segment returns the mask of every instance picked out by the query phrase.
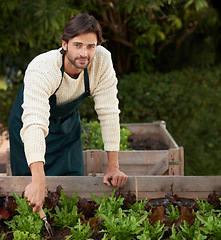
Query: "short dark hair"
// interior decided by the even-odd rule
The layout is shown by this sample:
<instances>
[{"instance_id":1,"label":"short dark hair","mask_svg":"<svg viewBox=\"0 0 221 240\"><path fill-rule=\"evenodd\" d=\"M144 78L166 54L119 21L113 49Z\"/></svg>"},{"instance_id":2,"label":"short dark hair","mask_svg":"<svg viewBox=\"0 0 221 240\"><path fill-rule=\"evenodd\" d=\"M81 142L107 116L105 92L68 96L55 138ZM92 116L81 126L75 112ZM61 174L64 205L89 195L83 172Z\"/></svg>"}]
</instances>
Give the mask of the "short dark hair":
<instances>
[{"instance_id":1,"label":"short dark hair","mask_svg":"<svg viewBox=\"0 0 221 240\"><path fill-rule=\"evenodd\" d=\"M63 40L68 43L69 40L75 37L85 33L96 33L97 37L97 44L100 45L105 41L104 40L102 36L102 30L101 26L97 20L92 16L86 13L80 13L69 20L69 22L67 22L64 28L63 34L61 38L61 40ZM62 48L61 53L64 54L65 54L66 51Z\"/></svg>"}]
</instances>

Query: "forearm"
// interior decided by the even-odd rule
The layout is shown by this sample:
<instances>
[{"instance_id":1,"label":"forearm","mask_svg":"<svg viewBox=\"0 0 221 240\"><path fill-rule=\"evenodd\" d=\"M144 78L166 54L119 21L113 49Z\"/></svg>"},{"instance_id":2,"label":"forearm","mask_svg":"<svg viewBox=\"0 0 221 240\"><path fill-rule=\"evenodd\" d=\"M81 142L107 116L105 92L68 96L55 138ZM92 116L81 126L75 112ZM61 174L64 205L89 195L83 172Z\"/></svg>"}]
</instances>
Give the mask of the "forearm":
<instances>
[{"instance_id":1,"label":"forearm","mask_svg":"<svg viewBox=\"0 0 221 240\"><path fill-rule=\"evenodd\" d=\"M108 161L108 171L115 170L115 169L119 169L118 153L118 151L107 151Z\"/></svg>"},{"instance_id":2,"label":"forearm","mask_svg":"<svg viewBox=\"0 0 221 240\"><path fill-rule=\"evenodd\" d=\"M35 162L31 164L30 167L31 172L32 176L32 182L35 183L41 184L43 187L45 184L45 180L44 163L42 162Z\"/></svg>"}]
</instances>

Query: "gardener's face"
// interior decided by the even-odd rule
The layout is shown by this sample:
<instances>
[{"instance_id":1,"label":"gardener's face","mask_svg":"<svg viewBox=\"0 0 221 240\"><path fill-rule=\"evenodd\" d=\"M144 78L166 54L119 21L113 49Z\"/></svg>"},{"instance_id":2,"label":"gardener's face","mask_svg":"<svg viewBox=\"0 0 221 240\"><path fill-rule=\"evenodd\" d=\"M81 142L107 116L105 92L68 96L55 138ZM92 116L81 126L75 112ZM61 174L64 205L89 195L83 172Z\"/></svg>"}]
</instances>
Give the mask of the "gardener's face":
<instances>
[{"instance_id":1,"label":"gardener's face","mask_svg":"<svg viewBox=\"0 0 221 240\"><path fill-rule=\"evenodd\" d=\"M85 33L69 40L67 44L65 41L62 41L62 46L63 48L66 52L66 57L71 64L79 71L80 70L85 69L92 60L94 57L96 51L97 43L97 35L94 33Z\"/></svg>"}]
</instances>

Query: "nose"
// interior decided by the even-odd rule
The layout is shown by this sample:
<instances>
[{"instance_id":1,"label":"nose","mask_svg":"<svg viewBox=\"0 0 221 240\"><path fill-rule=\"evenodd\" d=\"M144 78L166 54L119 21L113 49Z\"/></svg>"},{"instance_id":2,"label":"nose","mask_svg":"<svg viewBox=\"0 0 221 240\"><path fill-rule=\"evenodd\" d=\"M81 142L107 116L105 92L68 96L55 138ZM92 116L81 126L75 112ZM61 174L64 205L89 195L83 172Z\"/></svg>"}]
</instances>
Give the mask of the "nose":
<instances>
[{"instance_id":1,"label":"nose","mask_svg":"<svg viewBox=\"0 0 221 240\"><path fill-rule=\"evenodd\" d=\"M80 55L83 57L87 57L88 56L87 49L84 45L81 49Z\"/></svg>"}]
</instances>

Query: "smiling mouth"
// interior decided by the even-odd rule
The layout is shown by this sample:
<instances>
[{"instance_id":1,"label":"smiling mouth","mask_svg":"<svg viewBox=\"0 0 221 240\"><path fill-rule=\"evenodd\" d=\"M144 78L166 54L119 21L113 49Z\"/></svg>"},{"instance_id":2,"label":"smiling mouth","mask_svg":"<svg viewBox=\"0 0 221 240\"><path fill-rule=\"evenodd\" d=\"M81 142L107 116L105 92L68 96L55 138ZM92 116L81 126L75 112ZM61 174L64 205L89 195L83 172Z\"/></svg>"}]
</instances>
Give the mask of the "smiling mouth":
<instances>
[{"instance_id":1,"label":"smiling mouth","mask_svg":"<svg viewBox=\"0 0 221 240\"><path fill-rule=\"evenodd\" d=\"M89 62L89 59L87 58L77 58L77 61L82 64Z\"/></svg>"},{"instance_id":2,"label":"smiling mouth","mask_svg":"<svg viewBox=\"0 0 221 240\"><path fill-rule=\"evenodd\" d=\"M87 59L78 59L79 62L87 62L89 60Z\"/></svg>"}]
</instances>

